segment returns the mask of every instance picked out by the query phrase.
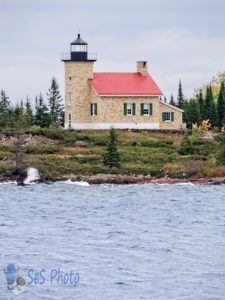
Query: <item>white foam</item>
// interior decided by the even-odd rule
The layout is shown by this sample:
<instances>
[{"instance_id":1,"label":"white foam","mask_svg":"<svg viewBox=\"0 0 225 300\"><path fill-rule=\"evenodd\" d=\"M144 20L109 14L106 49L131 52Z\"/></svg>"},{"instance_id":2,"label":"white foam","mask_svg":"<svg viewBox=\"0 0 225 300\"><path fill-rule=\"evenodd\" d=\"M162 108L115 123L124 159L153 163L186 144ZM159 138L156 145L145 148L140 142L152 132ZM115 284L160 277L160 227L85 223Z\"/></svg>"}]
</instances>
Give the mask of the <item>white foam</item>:
<instances>
[{"instance_id":1,"label":"white foam","mask_svg":"<svg viewBox=\"0 0 225 300\"><path fill-rule=\"evenodd\" d=\"M22 182L25 184L34 184L35 182L36 181L40 179L40 177L39 173L37 169L32 167L29 167L27 170L27 178Z\"/></svg>"},{"instance_id":2,"label":"white foam","mask_svg":"<svg viewBox=\"0 0 225 300\"><path fill-rule=\"evenodd\" d=\"M4 185L13 184L17 184L17 182L15 181L7 181L3 182L0 182L0 185Z\"/></svg>"},{"instance_id":3,"label":"white foam","mask_svg":"<svg viewBox=\"0 0 225 300\"><path fill-rule=\"evenodd\" d=\"M81 186L89 186L91 185L87 182L83 181L71 181L71 179L67 179L69 180L65 181L66 184L69 184Z\"/></svg>"}]
</instances>

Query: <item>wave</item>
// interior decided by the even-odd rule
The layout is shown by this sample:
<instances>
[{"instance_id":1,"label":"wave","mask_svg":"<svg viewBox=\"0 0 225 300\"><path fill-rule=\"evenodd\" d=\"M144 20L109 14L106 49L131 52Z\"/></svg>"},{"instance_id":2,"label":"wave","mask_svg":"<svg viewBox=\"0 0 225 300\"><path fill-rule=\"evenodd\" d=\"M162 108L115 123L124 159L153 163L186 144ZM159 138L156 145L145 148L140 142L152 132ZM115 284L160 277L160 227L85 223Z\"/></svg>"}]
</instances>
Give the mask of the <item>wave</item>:
<instances>
[{"instance_id":1,"label":"wave","mask_svg":"<svg viewBox=\"0 0 225 300\"><path fill-rule=\"evenodd\" d=\"M196 185L191 182L179 182L177 183L156 183L156 185L164 186L168 186L169 184L169 186L173 185L178 186L176 185L181 186L194 186Z\"/></svg>"},{"instance_id":2,"label":"wave","mask_svg":"<svg viewBox=\"0 0 225 300\"><path fill-rule=\"evenodd\" d=\"M17 184L17 182L15 181L2 181L4 182L0 182L0 185L6 185L13 184Z\"/></svg>"},{"instance_id":3,"label":"wave","mask_svg":"<svg viewBox=\"0 0 225 300\"><path fill-rule=\"evenodd\" d=\"M87 182L85 181L73 181L70 179L69 179L64 182L67 184L68 184L80 186L89 186L91 185Z\"/></svg>"}]
</instances>

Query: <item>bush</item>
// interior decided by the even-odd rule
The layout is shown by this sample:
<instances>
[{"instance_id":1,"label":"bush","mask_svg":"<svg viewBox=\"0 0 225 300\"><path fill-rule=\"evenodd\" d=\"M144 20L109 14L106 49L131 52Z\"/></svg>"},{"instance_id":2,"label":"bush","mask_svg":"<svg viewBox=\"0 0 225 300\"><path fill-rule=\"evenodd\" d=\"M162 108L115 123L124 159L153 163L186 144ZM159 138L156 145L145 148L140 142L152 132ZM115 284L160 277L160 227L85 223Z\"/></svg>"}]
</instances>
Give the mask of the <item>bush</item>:
<instances>
[{"instance_id":1,"label":"bush","mask_svg":"<svg viewBox=\"0 0 225 300\"><path fill-rule=\"evenodd\" d=\"M158 141L146 140L147 141L142 141L141 144L141 146L146 147L151 147L155 148L162 147L167 147L173 145L173 141L169 140L162 140Z\"/></svg>"},{"instance_id":2,"label":"bush","mask_svg":"<svg viewBox=\"0 0 225 300\"><path fill-rule=\"evenodd\" d=\"M180 148L178 149L178 153L180 153L182 155L193 154L194 152L194 148L192 143L189 137L187 136L185 136L182 140Z\"/></svg>"},{"instance_id":3,"label":"bush","mask_svg":"<svg viewBox=\"0 0 225 300\"><path fill-rule=\"evenodd\" d=\"M220 139L221 143L220 141L221 148L220 152L218 156L218 160L219 164L224 166L225 164L225 134L221 134Z\"/></svg>"},{"instance_id":4,"label":"bush","mask_svg":"<svg viewBox=\"0 0 225 300\"><path fill-rule=\"evenodd\" d=\"M163 170L163 174L168 176L172 178L184 178L185 176L185 167L182 165L174 163L168 163L164 165L162 169Z\"/></svg>"},{"instance_id":5,"label":"bush","mask_svg":"<svg viewBox=\"0 0 225 300\"><path fill-rule=\"evenodd\" d=\"M9 152L11 151L10 147L5 145L1 145L0 143L0 151Z\"/></svg>"}]
</instances>

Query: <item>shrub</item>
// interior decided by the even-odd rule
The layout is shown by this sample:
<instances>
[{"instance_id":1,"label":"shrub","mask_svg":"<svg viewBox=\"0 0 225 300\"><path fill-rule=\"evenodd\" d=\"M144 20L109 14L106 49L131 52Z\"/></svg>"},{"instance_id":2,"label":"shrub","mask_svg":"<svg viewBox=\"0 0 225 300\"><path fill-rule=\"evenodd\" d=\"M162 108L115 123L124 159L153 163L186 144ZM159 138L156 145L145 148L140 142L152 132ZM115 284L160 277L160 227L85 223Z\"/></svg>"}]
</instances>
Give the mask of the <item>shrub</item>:
<instances>
[{"instance_id":1,"label":"shrub","mask_svg":"<svg viewBox=\"0 0 225 300\"><path fill-rule=\"evenodd\" d=\"M9 146L3 145L0 144L0 151L6 152L10 152L11 150Z\"/></svg>"},{"instance_id":2,"label":"shrub","mask_svg":"<svg viewBox=\"0 0 225 300\"><path fill-rule=\"evenodd\" d=\"M185 136L182 140L180 147L178 150L178 152L182 155L193 154L194 152L194 148L192 143L188 136Z\"/></svg>"},{"instance_id":3,"label":"shrub","mask_svg":"<svg viewBox=\"0 0 225 300\"><path fill-rule=\"evenodd\" d=\"M167 175L172 178L181 178L185 177L185 167L182 165L174 163L168 163L164 165L162 169L164 175Z\"/></svg>"},{"instance_id":4,"label":"shrub","mask_svg":"<svg viewBox=\"0 0 225 300\"><path fill-rule=\"evenodd\" d=\"M218 161L220 165L225 165L225 134L221 134L220 139L221 148L220 152L218 156Z\"/></svg>"},{"instance_id":5,"label":"shrub","mask_svg":"<svg viewBox=\"0 0 225 300\"><path fill-rule=\"evenodd\" d=\"M173 145L173 141L169 140L163 140L157 141L148 140L141 142L141 146L146 147L151 147L155 148L162 147L167 147L171 145Z\"/></svg>"}]
</instances>

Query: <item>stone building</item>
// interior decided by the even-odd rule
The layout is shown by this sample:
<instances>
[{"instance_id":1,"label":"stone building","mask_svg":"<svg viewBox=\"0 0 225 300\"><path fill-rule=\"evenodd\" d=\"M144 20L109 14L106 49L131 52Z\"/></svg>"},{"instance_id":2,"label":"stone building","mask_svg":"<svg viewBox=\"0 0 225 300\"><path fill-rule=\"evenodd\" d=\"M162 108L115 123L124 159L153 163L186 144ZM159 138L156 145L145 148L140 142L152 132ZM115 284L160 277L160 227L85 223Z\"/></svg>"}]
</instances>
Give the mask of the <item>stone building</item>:
<instances>
[{"instance_id":1,"label":"stone building","mask_svg":"<svg viewBox=\"0 0 225 300\"><path fill-rule=\"evenodd\" d=\"M182 129L182 110L161 101L162 92L148 72L148 68L147 61L137 61L137 71L133 73L114 73L110 72L104 73L96 73L92 71L96 60L96 54L92 54L88 53L88 44L78 35L77 39L70 44L70 53L62 54L62 60L65 66L65 128L78 129L108 129L112 127L120 129Z\"/></svg>"}]
</instances>

